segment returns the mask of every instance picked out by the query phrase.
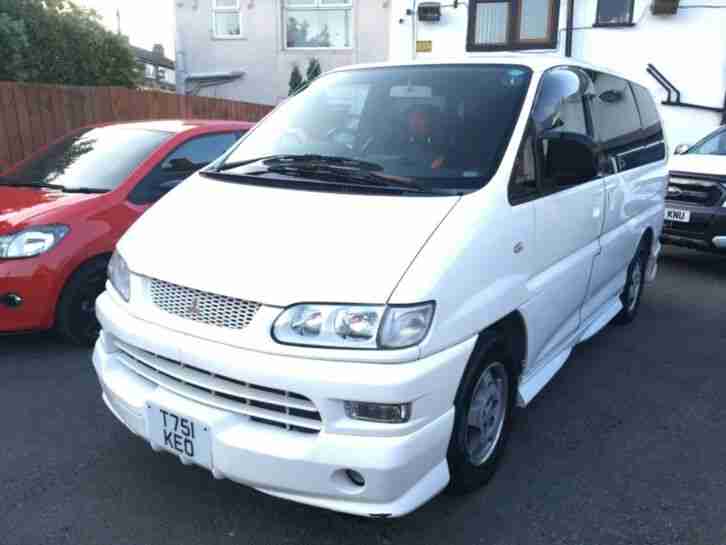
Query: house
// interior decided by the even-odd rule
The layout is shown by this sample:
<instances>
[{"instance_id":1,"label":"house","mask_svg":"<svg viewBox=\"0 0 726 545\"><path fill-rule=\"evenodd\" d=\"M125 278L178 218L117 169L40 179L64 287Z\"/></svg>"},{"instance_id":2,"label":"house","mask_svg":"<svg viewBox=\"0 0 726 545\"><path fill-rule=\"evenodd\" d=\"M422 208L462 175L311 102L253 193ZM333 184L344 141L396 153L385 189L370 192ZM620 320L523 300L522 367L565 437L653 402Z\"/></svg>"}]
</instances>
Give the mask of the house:
<instances>
[{"instance_id":1,"label":"house","mask_svg":"<svg viewBox=\"0 0 726 545\"><path fill-rule=\"evenodd\" d=\"M143 71L143 87L171 91L175 91L176 85L175 62L165 56L162 44L155 44L151 51L135 46L131 46L136 61L141 71Z\"/></svg>"},{"instance_id":2,"label":"house","mask_svg":"<svg viewBox=\"0 0 726 545\"><path fill-rule=\"evenodd\" d=\"M726 0L480 0L433 2L406 0L391 0L389 54L391 60L401 61L484 55L494 52L556 52L617 70L646 85L659 100L671 149L680 143L693 143L724 121L726 82Z\"/></svg>"},{"instance_id":3,"label":"house","mask_svg":"<svg viewBox=\"0 0 726 545\"><path fill-rule=\"evenodd\" d=\"M304 76L310 60L316 58L324 71L344 65L385 60L388 54L390 0L175 0L177 88L179 94L193 94L274 105L288 96L290 76L296 64Z\"/></svg>"}]
</instances>

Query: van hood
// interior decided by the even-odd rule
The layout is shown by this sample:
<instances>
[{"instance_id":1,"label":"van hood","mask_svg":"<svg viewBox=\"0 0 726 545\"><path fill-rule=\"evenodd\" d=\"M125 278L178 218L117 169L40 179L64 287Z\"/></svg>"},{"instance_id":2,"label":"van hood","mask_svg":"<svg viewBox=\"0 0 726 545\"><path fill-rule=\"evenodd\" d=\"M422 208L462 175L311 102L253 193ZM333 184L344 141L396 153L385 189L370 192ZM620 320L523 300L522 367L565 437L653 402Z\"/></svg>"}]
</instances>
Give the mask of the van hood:
<instances>
[{"instance_id":1,"label":"van hood","mask_svg":"<svg viewBox=\"0 0 726 545\"><path fill-rule=\"evenodd\" d=\"M672 172L678 172L720 176L726 176L726 156L709 155L685 154L683 155L675 155L671 157L669 164L669 170Z\"/></svg>"},{"instance_id":2,"label":"van hood","mask_svg":"<svg viewBox=\"0 0 726 545\"><path fill-rule=\"evenodd\" d=\"M133 272L192 288L281 307L301 302L319 302L381 304L386 302L407 268L430 236L460 198L453 196L413 196L344 194L275 188L218 181L195 175L167 195L136 222L119 243L119 250Z\"/></svg>"},{"instance_id":3,"label":"van hood","mask_svg":"<svg viewBox=\"0 0 726 545\"><path fill-rule=\"evenodd\" d=\"M100 195L74 194L30 188L23 188L0 186L0 235L10 233L32 225L39 225L46 221L58 222L58 215L70 205L98 197Z\"/></svg>"}]
</instances>

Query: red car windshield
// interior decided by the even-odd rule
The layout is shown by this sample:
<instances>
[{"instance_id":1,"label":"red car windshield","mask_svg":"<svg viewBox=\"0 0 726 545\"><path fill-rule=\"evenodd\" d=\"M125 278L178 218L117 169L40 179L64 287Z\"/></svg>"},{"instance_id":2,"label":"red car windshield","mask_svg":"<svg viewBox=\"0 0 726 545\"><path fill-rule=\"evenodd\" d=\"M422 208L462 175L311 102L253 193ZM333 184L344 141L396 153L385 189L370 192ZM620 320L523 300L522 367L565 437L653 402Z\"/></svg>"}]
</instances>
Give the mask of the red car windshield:
<instances>
[{"instance_id":1,"label":"red car windshield","mask_svg":"<svg viewBox=\"0 0 726 545\"><path fill-rule=\"evenodd\" d=\"M115 189L158 147L173 136L173 133L115 126L81 130L52 145L47 149L3 176L3 185L41 186L50 184L68 189L89 189L101 192Z\"/></svg>"}]
</instances>

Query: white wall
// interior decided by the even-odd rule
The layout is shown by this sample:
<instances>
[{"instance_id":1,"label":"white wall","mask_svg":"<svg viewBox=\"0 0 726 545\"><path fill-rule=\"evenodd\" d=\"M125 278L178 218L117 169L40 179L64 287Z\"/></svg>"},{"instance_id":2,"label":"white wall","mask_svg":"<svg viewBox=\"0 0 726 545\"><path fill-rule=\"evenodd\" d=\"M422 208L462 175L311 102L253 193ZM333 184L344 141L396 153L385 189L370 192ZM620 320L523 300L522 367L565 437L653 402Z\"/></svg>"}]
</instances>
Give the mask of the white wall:
<instances>
[{"instance_id":1,"label":"white wall","mask_svg":"<svg viewBox=\"0 0 726 545\"><path fill-rule=\"evenodd\" d=\"M319 60L324 71L344 65L385 60L388 52L388 0L353 0L353 23L354 47L347 49L288 50L283 47L282 0L241 0L243 37L239 39L215 39L212 35L212 21L211 0L175 0L177 33L177 91L184 93L182 69L185 73L232 71L243 70L246 74L242 80L203 90L200 95L270 104L276 104L287 96L289 79L293 64L298 63L304 75L309 59L314 57Z\"/></svg>"},{"instance_id":2,"label":"white wall","mask_svg":"<svg viewBox=\"0 0 726 545\"><path fill-rule=\"evenodd\" d=\"M671 16L653 16L650 11L650 0L635 0L635 26L631 28L594 28L597 0L576 0L573 45L573 57L621 71L650 88L659 100L665 99L666 94L655 80L646 73L647 63L652 63L681 90L682 101L716 107L723 107L726 84L726 0L682 0L678 14ZM414 59L480 57L487 53L466 53L466 36L468 21L468 7L460 4L459 9L443 8L441 21L437 23L415 22L417 39L432 41L432 53L414 53L413 18L405 15L406 9L413 9L414 0L391 0L389 56L392 61L405 62ZM695 109L660 106L671 148L681 142L694 142L720 124L720 115ZM561 0L558 52L564 53L567 1ZM696 7L706 5L713 8Z\"/></svg>"},{"instance_id":3,"label":"white wall","mask_svg":"<svg viewBox=\"0 0 726 545\"><path fill-rule=\"evenodd\" d=\"M435 58L457 58L463 56L477 57L487 54L477 52L467 53L466 48L466 41L468 22L468 3L463 2L459 4L458 8L448 7L442 7L442 19L438 22L426 22L414 21L415 17L405 15L407 9L413 9L414 0L391 0L391 34L389 56L392 61L405 62L413 59L420 60ZM413 39L414 25L417 40L429 40L433 42L432 53L416 53ZM565 26L566 1L563 0L560 15L561 27ZM454 2L447 0L440 3L450 5ZM590 1L588 0L576 0L576 3Z\"/></svg>"}]
</instances>

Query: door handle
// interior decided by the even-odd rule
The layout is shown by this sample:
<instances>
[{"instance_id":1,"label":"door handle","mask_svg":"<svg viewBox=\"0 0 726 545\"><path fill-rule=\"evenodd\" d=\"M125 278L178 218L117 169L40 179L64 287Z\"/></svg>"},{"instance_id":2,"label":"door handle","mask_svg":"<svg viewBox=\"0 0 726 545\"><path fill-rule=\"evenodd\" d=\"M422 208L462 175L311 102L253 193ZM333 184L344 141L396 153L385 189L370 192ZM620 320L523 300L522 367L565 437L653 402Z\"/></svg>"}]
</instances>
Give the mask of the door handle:
<instances>
[{"instance_id":1,"label":"door handle","mask_svg":"<svg viewBox=\"0 0 726 545\"><path fill-rule=\"evenodd\" d=\"M618 184L614 184L606 187L606 195L607 201L606 206L610 207L613 204L614 200L614 194L618 188Z\"/></svg>"},{"instance_id":2,"label":"door handle","mask_svg":"<svg viewBox=\"0 0 726 545\"><path fill-rule=\"evenodd\" d=\"M520 241L521 242L516 243L513 250L515 254L517 254L521 253L524 249L524 243Z\"/></svg>"}]
</instances>

